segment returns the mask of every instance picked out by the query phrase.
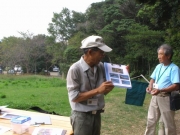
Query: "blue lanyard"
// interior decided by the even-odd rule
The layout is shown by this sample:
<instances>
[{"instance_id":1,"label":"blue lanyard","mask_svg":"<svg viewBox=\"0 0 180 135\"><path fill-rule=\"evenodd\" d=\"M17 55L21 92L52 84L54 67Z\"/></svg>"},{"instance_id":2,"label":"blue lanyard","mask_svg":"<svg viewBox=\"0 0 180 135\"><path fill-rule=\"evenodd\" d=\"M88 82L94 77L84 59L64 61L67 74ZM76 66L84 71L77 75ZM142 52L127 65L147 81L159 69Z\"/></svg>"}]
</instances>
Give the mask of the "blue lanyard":
<instances>
[{"instance_id":1,"label":"blue lanyard","mask_svg":"<svg viewBox=\"0 0 180 135\"><path fill-rule=\"evenodd\" d=\"M161 69L163 65L161 65L161 67L159 71L158 78L156 82L157 83L164 73L171 64L169 64L160 76Z\"/></svg>"}]
</instances>

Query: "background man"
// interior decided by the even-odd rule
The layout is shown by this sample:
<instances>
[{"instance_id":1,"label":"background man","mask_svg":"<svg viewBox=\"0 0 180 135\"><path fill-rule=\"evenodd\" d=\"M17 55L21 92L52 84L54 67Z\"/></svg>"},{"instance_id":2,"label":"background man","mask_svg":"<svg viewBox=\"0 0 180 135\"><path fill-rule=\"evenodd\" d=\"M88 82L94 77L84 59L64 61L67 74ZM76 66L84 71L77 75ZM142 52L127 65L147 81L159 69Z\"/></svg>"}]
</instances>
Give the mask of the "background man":
<instances>
[{"instance_id":1,"label":"background man","mask_svg":"<svg viewBox=\"0 0 180 135\"><path fill-rule=\"evenodd\" d=\"M150 104L148 112L147 123L146 132L145 130L145 135L155 135L155 133L156 125L161 115L161 120L164 124L165 130L165 135L176 135L176 128L174 118L175 112L170 110L170 101L169 96L171 91L177 90L179 89L180 77L180 72L179 67L174 64L171 60L173 55L173 51L171 47L166 44L164 44L159 47L157 51L158 53L158 57L160 64L157 65L151 76L152 80L151 78L148 88L146 89L151 95L152 93L152 98Z\"/></svg>"}]
</instances>

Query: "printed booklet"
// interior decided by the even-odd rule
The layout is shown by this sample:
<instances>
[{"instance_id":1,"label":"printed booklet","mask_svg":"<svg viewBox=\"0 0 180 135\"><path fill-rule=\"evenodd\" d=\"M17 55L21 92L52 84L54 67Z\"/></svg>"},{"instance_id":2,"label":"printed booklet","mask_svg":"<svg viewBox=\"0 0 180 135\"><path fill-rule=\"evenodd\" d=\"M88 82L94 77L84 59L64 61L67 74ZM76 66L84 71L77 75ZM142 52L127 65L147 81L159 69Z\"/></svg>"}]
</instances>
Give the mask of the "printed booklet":
<instances>
[{"instance_id":1,"label":"printed booklet","mask_svg":"<svg viewBox=\"0 0 180 135\"><path fill-rule=\"evenodd\" d=\"M129 88L131 89L132 87L130 77L125 65L116 64L108 63L104 62L105 71L106 75L106 80L108 81L112 81L114 85L115 86L123 88Z\"/></svg>"}]
</instances>

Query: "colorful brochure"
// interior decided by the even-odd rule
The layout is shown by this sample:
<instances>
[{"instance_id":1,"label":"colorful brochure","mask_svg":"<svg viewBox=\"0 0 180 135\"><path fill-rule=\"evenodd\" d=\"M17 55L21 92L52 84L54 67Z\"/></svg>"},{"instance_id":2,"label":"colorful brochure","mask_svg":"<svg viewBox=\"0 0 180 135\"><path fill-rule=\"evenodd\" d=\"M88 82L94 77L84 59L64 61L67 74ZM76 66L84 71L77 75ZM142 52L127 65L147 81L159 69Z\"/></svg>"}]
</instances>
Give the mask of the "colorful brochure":
<instances>
[{"instance_id":1,"label":"colorful brochure","mask_svg":"<svg viewBox=\"0 0 180 135\"><path fill-rule=\"evenodd\" d=\"M115 86L123 88L132 88L130 77L125 65L116 64L108 63L104 62L104 63L106 78L107 81L112 81L114 85Z\"/></svg>"}]
</instances>

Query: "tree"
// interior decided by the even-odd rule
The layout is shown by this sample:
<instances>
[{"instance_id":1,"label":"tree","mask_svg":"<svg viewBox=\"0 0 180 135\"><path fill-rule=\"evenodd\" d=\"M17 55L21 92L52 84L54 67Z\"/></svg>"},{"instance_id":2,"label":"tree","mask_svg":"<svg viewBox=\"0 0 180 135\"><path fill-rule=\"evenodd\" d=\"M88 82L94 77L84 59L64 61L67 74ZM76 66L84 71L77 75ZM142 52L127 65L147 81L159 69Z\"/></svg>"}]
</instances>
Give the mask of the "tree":
<instances>
[{"instance_id":1,"label":"tree","mask_svg":"<svg viewBox=\"0 0 180 135\"><path fill-rule=\"evenodd\" d=\"M13 36L7 38L3 38L1 44L0 42L0 46L1 50L0 48L1 60L1 66L2 64L4 68L5 67L13 68L15 64L19 64L21 59L21 50L22 50L20 46L18 46L22 43L22 39L21 38L17 38Z\"/></svg>"},{"instance_id":2,"label":"tree","mask_svg":"<svg viewBox=\"0 0 180 135\"><path fill-rule=\"evenodd\" d=\"M106 24L98 33L104 37L105 37L107 44L108 44L113 48L115 48L111 54L110 52L110 55L113 61L117 63L121 62L125 62L123 59L127 53L125 49L126 43L123 37L128 34L128 32L127 30L132 22L134 23L136 19L136 13L138 12L139 6L140 5L136 4L133 0L128 0L124 1L122 0L118 0L116 1L109 1L105 2L104 7L103 5L104 10L103 14L105 19Z\"/></svg>"},{"instance_id":3,"label":"tree","mask_svg":"<svg viewBox=\"0 0 180 135\"><path fill-rule=\"evenodd\" d=\"M105 21L103 14L103 4L105 3L101 2L97 2L99 3L95 3L91 4L91 7L90 8L86 10L87 21L85 22L86 24L86 32L90 35L96 34L94 35L96 35L100 29L101 30L104 26L105 24L104 19Z\"/></svg>"},{"instance_id":4,"label":"tree","mask_svg":"<svg viewBox=\"0 0 180 135\"><path fill-rule=\"evenodd\" d=\"M46 42L46 36L44 35L40 35L32 36L34 35L30 33L26 33L22 32L21 33L23 37L23 40L19 46L21 49L21 54L20 65L24 65L25 68L27 73L32 72L34 72L36 75L36 72L41 72L43 68L45 68L46 65L44 61L45 56L47 56L46 49L46 45L48 45L44 42Z\"/></svg>"},{"instance_id":5,"label":"tree","mask_svg":"<svg viewBox=\"0 0 180 135\"><path fill-rule=\"evenodd\" d=\"M166 43L171 45L174 48L176 56L178 56L180 55L178 51L175 51L180 49L179 34L180 36L180 1L178 0L172 0L174 1L168 0L152 0L154 1L148 0L138 0L138 2L140 2L144 4L144 5L139 11L138 16L142 18L146 18L146 20L151 20L148 22L151 22L151 26L153 25L155 26L150 28L153 28L155 30L164 30L165 32L164 38ZM180 60L176 58L173 58L176 63L180 65Z\"/></svg>"},{"instance_id":6,"label":"tree","mask_svg":"<svg viewBox=\"0 0 180 135\"><path fill-rule=\"evenodd\" d=\"M44 35L36 35L38 36L33 36L31 43L32 43L31 46L32 51L31 54L31 61L33 65L32 65L34 70L33 70L35 73L36 75L37 71L39 72L42 71L43 68L45 68L45 63L43 61L47 54L46 51L46 46L47 46L45 42L46 38L46 36ZM40 66L42 65L43 67Z\"/></svg>"},{"instance_id":7,"label":"tree","mask_svg":"<svg viewBox=\"0 0 180 135\"><path fill-rule=\"evenodd\" d=\"M74 34L76 30L74 22L72 18L72 13L69 9L65 8L63 8L63 9L59 14L57 13L53 13L52 23L49 23L49 26L48 31L52 37L54 37L56 41L62 42L62 41L66 41ZM65 43L67 42L63 42Z\"/></svg>"},{"instance_id":8,"label":"tree","mask_svg":"<svg viewBox=\"0 0 180 135\"><path fill-rule=\"evenodd\" d=\"M126 49L127 53L125 57L125 59L129 64L130 62L131 71L132 69L131 75L134 76L142 74L146 75L146 74L150 75L150 74L158 62L157 59L157 48L163 43L163 39L164 31L160 31L150 30L149 29L147 26L143 26L137 23L134 23L129 26L128 31L129 31L128 35L124 36L125 40L127 41L126 45Z\"/></svg>"}]
</instances>

